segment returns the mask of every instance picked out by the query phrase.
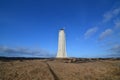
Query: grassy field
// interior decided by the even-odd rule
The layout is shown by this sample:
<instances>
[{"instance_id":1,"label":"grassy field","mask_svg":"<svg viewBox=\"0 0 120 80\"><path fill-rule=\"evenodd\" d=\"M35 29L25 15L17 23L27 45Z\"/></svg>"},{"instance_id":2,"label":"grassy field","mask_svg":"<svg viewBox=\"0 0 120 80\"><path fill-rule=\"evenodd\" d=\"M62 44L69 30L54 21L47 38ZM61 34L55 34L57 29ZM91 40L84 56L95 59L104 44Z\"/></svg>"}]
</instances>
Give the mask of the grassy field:
<instances>
[{"instance_id":1,"label":"grassy field","mask_svg":"<svg viewBox=\"0 0 120 80\"><path fill-rule=\"evenodd\" d=\"M22 60L4 61L0 60L0 80L120 80L120 60L98 60L86 62L78 62L76 63L72 62L66 63L63 59L62 61L58 60L51 60L47 59L45 60Z\"/></svg>"}]
</instances>

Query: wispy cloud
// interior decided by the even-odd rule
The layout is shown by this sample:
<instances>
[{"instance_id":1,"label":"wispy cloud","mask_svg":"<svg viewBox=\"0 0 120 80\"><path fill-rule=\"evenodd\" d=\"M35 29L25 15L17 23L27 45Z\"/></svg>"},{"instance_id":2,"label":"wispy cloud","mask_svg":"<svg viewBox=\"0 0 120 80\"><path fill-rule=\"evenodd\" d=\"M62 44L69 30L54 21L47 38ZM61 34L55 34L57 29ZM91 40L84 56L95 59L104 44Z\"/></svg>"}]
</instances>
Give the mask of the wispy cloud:
<instances>
[{"instance_id":1,"label":"wispy cloud","mask_svg":"<svg viewBox=\"0 0 120 80\"><path fill-rule=\"evenodd\" d=\"M116 20L114 21L115 27L116 29L120 28L120 20Z\"/></svg>"},{"instance_id":2,"label":"wispy cloud","mask_svg":"<svg viewBox=\"0 0 120 80\"><path fill-rule=\"evenodd\" d=\"M84 33L85 39L86 39L90 37L96 33L98 29L98 27L94 27L89 29L85 32L85 35Z\"/></svg>"},{"instance_id":3,"label":"wispy cloud","mask_svg":"<svg viewBox=\"0 0 120 80\"><path fill-rule=\"evenodd\" d=\"M103 16L103 22L108 22L109 21L120 14L120 7L116 8L110 11L106 12Z\"/></svg>"},{"instance_id":4,"label":"wispy cloud","mask_svg":"<svg viewBox=\"0 0 120 80\"><path fill-rule=\"evenodd\" d=\"M120 44L117 44L113 46L110 50L115 53L120 53Z\"/></svg>"},{"instance_id":5,"label":"wispy cloud","mask_svg":"<svg viewBox=\"0 0 120 80\"><path fill-rule=\"evenodd\" d=\"M113 53L108 56L115 57L120 57L120 44L116 44L110 48L109 51Z\"/></svg>"},{"instance_id":6,"label":"wispy cloud","mask_svg":"<svg viewBox=\"0 0 120 80\"><path fill-rule=\"evenodd\" d=\"M99 40L102 40L109 36L113 33L113 30L111 29L107 29L101 33L99 37Z\"/></svg>"},{"instance_id":7,"label":"wispy cloud","mask_svg":"<svg viewBox=\"0 0 120 80\"><path fill-rule=\"evenodd\" d=\"M12 48L4 46L0 46L0 56L4 55L11 56L12 55L16 56L20 57L18 56L25 57L27 54L27 57L31 56L32 57L52 57L53 55L49 52L45 50L41 49L37 50L32 50L25 48Z\"/></svg>"},{"instance_id":8,"label":"wispy cloud","mask_svg":"<svg viewBox=\"0 0 120 80\"><path fill-rule=\"evenodd\" d=\"M109 21L112 21L112 24L114 20L114 26L111 28L105 30L105 31L104 31L100 34L100 36L99 36L99 40L102 40L111 35L112 33L116 31L116 29L120 28L120 20L119 19L117 19L117 16L119 16L120 13L120 7L115 8L109 11L108 11L103 15L103 19L102 21L101 24L103 24ZM117 28L115 29L115 28ZM116 19L117 19L117 20ZM113 28L113 29L112 29ZM115 36L115 35L114 35Z\"/></svg>"}]
</instances>

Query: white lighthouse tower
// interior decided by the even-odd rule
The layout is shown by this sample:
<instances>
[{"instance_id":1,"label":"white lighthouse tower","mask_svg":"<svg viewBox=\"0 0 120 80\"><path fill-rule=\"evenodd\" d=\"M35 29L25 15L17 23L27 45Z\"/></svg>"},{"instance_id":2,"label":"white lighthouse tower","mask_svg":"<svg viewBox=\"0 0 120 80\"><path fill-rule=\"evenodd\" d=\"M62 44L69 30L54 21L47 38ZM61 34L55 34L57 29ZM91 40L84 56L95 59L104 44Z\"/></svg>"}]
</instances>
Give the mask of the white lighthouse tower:
<instances>
[{"instance_id":1,"label":"white lighthouse tower","mask_svg":"<svg viewBox=\"0 0 120 80\"><path fill-rule=\"evenodd\" d=\"M57 56L55 57L60 58L66 58L67 57L66 48L66 42L64 29L60 29L59 32L58 45L58 49Z\"/></svg>"}]
</instances>

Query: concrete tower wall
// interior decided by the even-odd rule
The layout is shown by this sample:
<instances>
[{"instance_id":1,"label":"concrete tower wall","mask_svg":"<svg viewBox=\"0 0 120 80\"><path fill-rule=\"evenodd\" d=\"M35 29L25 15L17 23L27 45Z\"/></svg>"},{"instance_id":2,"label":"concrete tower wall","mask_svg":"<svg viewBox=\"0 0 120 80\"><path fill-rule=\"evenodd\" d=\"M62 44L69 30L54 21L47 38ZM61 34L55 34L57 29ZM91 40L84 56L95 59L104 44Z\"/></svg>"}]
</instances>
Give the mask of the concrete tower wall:
<instances>
[{"instance_id":1,"label":"concrete tower wall","mask_svg":"<svg viewBox=\"0 0 120 80\"><path fill-rule=\"evenodd\" d=\"M59 32L58 47L57 58L63 58L67 57L66 50L66 42L64 29L61 29Z\"/></svg>"}]
</instances>

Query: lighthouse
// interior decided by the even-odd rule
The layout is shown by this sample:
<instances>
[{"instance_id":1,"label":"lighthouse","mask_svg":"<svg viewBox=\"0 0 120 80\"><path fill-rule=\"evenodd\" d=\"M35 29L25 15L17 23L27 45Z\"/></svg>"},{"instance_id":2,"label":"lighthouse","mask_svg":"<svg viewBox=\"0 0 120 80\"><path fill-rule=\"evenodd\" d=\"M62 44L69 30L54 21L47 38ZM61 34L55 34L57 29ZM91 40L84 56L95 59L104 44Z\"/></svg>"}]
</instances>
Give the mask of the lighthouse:
<instances>
[{"instance_id":1,"label":"lighthouse","mask_svg":"<svg viewBox=\"0 0 120 80\"><path fill-rule=\"evenodd\" d=\"M58 49L57 56L55 57L60 58L66 58L67 57L66 48L66 40L65 33L64 29L60 29L59 31L58 42Z\"/></svg>"}]
</instances>

